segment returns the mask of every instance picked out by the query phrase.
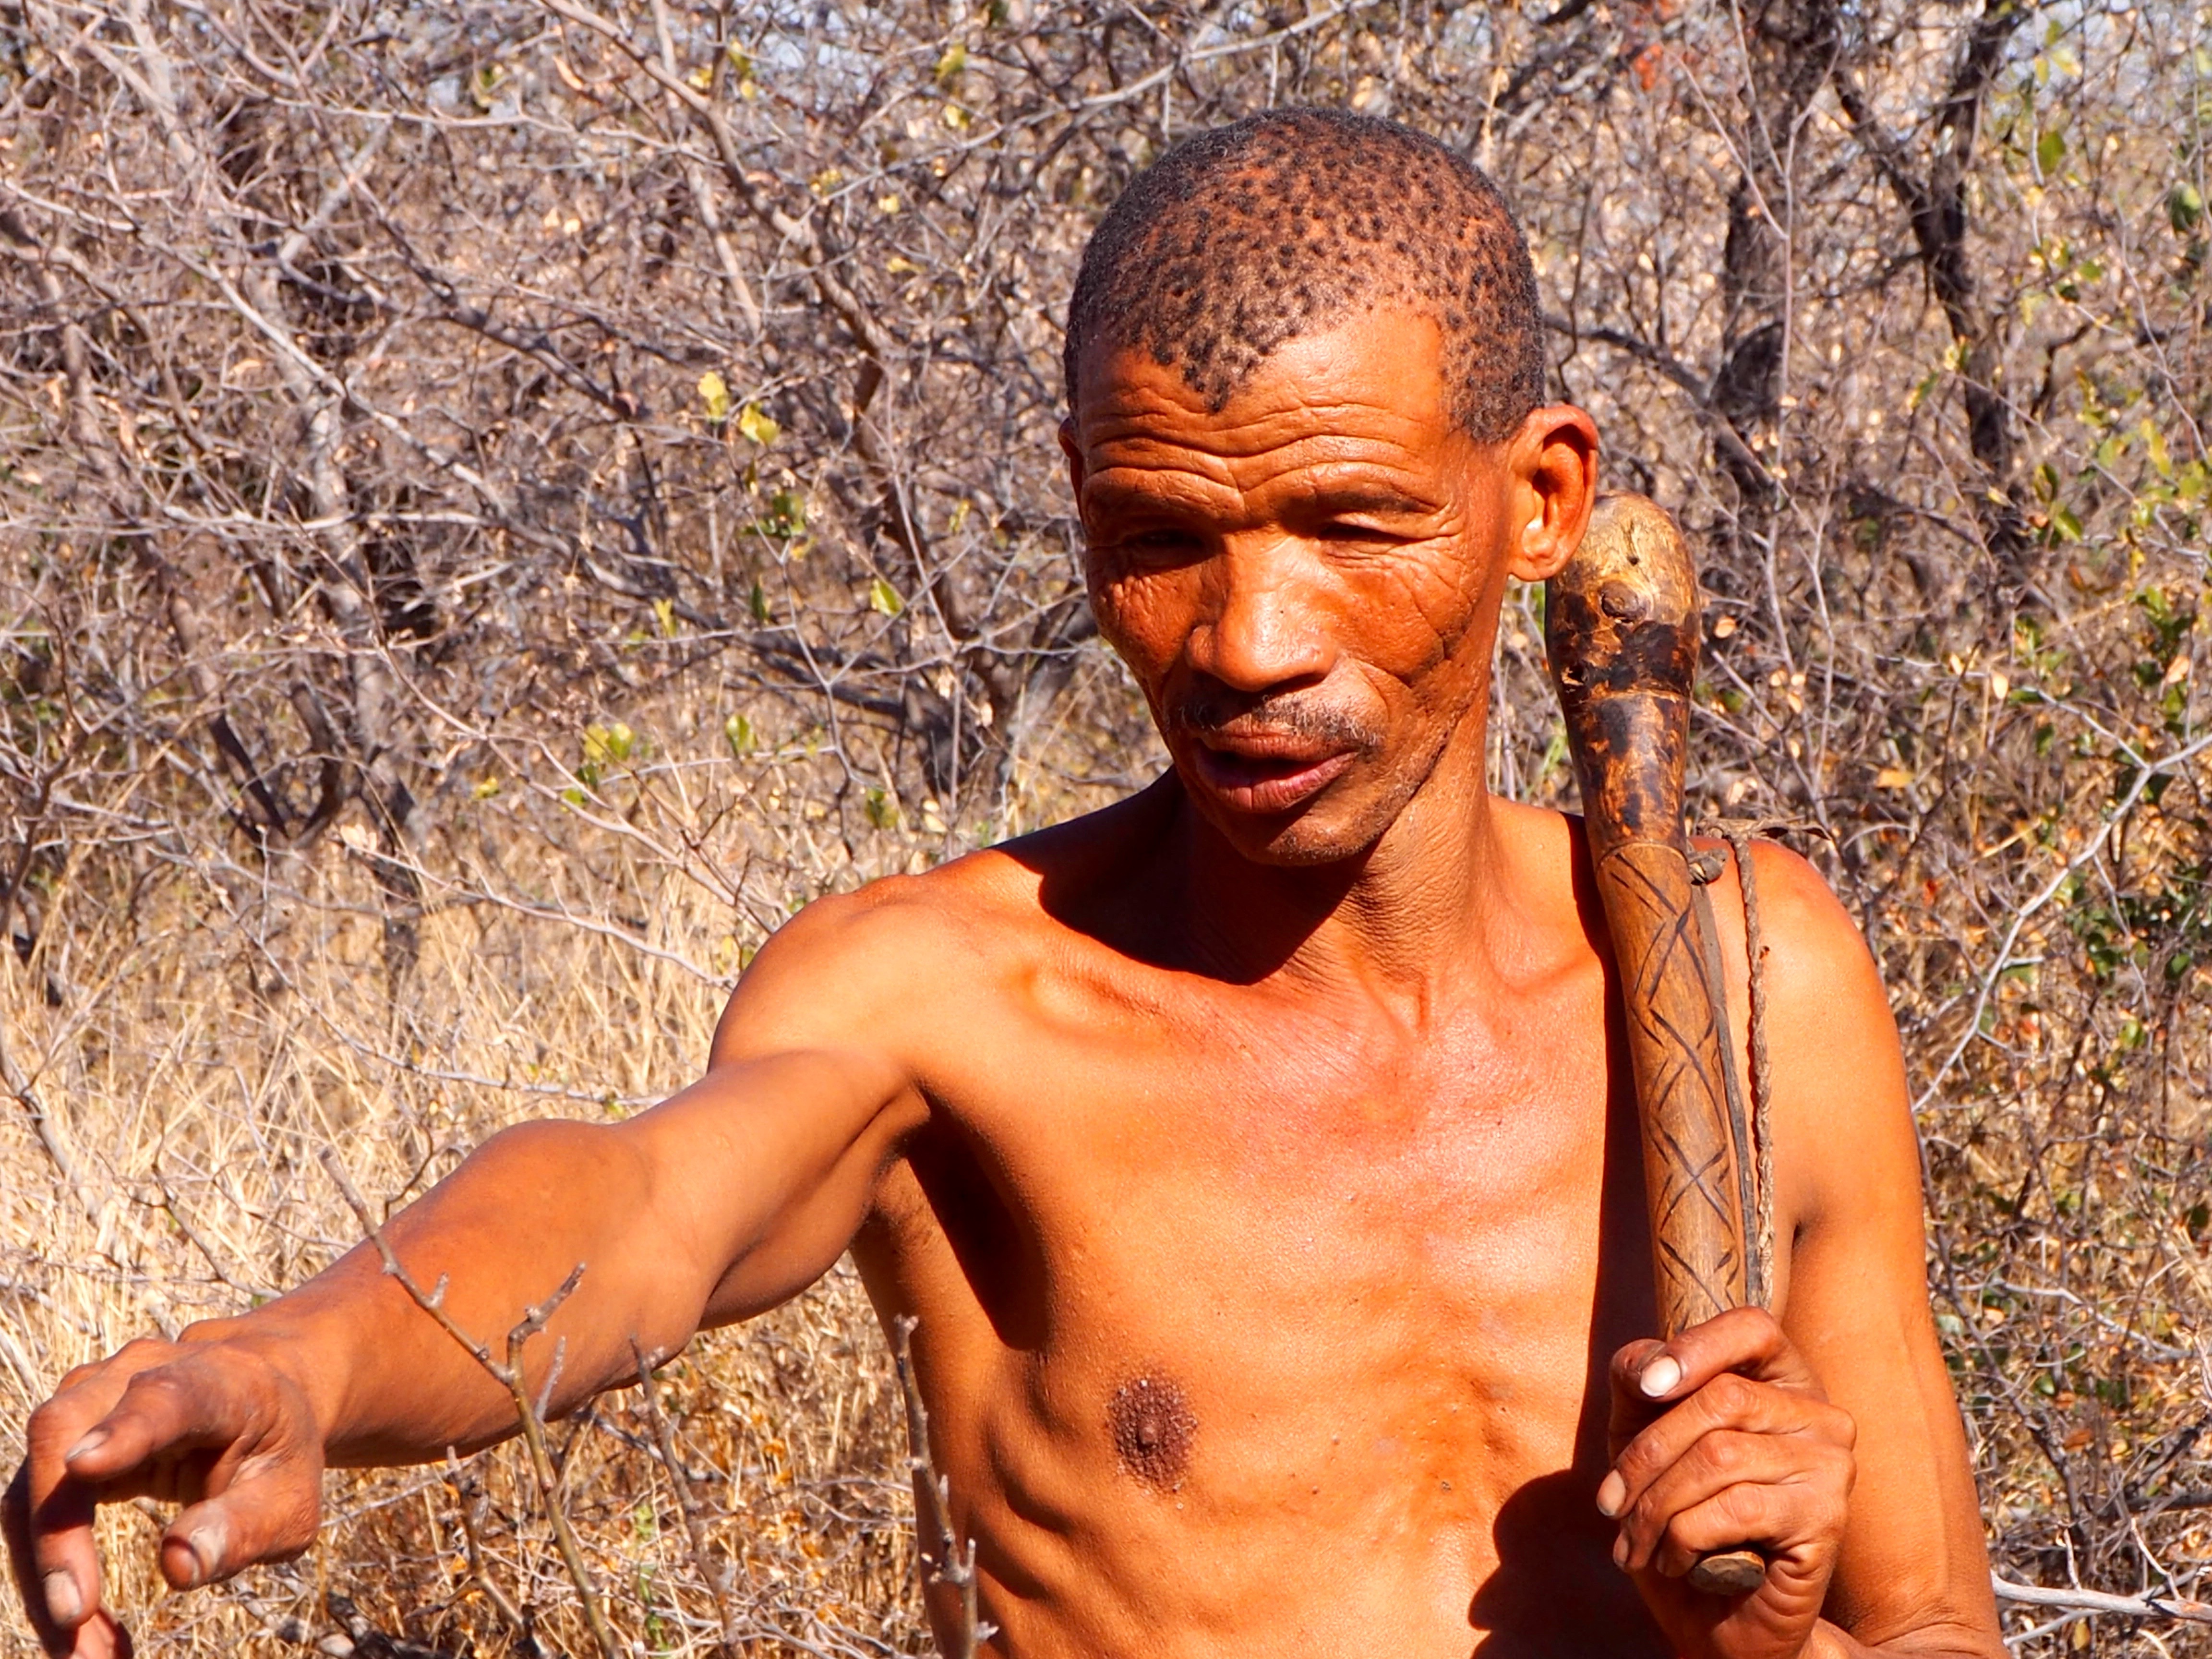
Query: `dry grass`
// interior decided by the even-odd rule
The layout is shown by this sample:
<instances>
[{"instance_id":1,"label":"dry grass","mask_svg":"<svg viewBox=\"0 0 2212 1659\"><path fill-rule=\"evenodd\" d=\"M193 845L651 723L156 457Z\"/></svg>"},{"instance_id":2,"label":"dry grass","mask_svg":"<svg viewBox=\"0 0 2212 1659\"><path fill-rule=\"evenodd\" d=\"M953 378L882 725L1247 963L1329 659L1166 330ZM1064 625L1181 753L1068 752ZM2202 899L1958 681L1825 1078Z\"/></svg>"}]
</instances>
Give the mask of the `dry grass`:
<instances>
[{"instance_id":1,"label":"dry grass","mask_svg":"<svg viewBox=\"0 0 2212 1659\"><path fill-rule=\"evenodd\" d=\"M675 959L733 966L763 932L689 874L614 848L569 814L566 845L486 830L514 884L547 904L605 902L595 877L652 920L635 945L496 905L457 904L428 918L399 1005L388 1000L374 889L356 854L335 837L282 872L291 891L240 918L190 881L155 879L129 896L71 885L72 901L119 915L58 917L77 941L68 969L82 994L42 1006L34 966L9 963L12 1048L82 1176L72 1195L21 1113L0 1121L0 1382L10 1433L68 1365L91 1360L135 1334L243 1308L330 1261L360 1233L315 1155L335 1146L365 1190L400 1202L501 1123L550 1111L597 1117L673 1091L695 1074L721 1001L718 974L690 972ZM842 1267L815 1291L746 1328L708 1336L662 1373L659 1389L719 1549L736 1564L743 1629L788 1632L793 1651L916 1651L902 1422L882 1340L857 1279ZM260 1644L287 1618L330 1633L325 1594L348 1594L379 1629L442 1647L502 1645L495 1608L471 1583L459 1503L441 1470L332 1477L324 1543L299 1567L249 1573L235 1595L167 1599L150 1570L154 1522L126 1506L105 1524L118 1606L133 1613L142 1647ZM624 1634L659 1652L708 1642L720 1623L634 1392L607 1397L589 1420L562 1431L568 1501ZM574 1601L511 1448L482 1457L486 1569L533 1618L550 1651L578 1650ZM705 856L733 869L747 863L746 812L726 757L694 799ZM768 797L806 761L746 768L747 793ZM826 856L788 878L822 886L860 872ZM0 1650L22 1650L11 1621Z\"/></svg>"}]
</instances>

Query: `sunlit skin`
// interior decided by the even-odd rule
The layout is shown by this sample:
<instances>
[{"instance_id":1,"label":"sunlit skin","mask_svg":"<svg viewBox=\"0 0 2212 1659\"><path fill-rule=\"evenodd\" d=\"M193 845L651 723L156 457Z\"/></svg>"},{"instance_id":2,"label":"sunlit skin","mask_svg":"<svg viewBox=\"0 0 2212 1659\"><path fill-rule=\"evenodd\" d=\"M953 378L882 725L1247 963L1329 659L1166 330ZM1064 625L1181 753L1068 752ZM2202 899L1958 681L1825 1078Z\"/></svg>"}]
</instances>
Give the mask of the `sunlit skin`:
<instances>
[{"instance_id":1,"label":"sunlit skin","mask_svg":"<svg viewBox=\"0 0 2212 1659\"><path fill-rule=\"evenodd\" d=\"M1573 821L1486 793L1483 725L1498 607L1508 577L1540 580L1577 544L1595 487L1597 435L1578 410L1540 409L1505 442L1478 444L1452 425L1432 322L1385 312L1282 346L1216 411L1148 356L1096 354L1062 439L1087 539L1093 608L1162 724L1175 769L1130 801L1035 836L810 908L763 951L731 1000L702 1083L624 1124L533 1124L497 1135L389 1231L416 1277L452 1274L451 1312L473 1331L500 1332L580 1260L589 1271L552 1326L568 1342L558 1408L626 1379L631 1339L659 1352L795 1295L850 1248L882 1315L918 1315L917 1368L1002 1659L1274 1659L2001 1653L1964 1441L1923 1289L1917 1162L1895 1035L1873 966L1848 920L1808 866L1771 848L1758 854L1770 944L1779 1294L1776 1316L1741 1311L1657 1345L1633 1110L1603 937ZM151 1490L186 1500L159 1547L168 1582L187 1586L312 1543L323 1467L435 1458L507 1431L507 1401L358 1250L287 1297L76 1371L32 1419L7 1529L27 1607L51 1651L110 1659L122 1638L101 1601L91 1506ZM1750 1541L1771 1559L1765 1587L1735 1602L1698 1596L1680 1581L1696 1551ZM1746 1028L1741 912L1732 875L1716 890L1739 1031Z\"/></svg>"}]
</instances>

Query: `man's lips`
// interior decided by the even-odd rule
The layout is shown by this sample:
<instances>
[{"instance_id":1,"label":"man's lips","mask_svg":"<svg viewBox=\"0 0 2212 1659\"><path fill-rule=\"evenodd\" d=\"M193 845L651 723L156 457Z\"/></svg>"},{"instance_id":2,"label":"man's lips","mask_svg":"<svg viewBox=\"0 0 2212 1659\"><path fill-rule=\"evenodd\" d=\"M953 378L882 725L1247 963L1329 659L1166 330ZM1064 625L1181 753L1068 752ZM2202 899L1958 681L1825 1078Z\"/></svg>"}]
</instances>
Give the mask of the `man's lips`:
<instances>
[{"instance_id":1,"label":"man's lips","mask_svg":"<svg viewBox=\"0 0 2212 1659\"><path fill-rule=\"evenodd\" d=\"M1262 815L1285 812L1308 801L1347 769L1356 757L1356 751L1316 746L1310 739L1251 738L1218 746L1200 739L1190 747L1189 755L1201 781L1224 803L1239 811Z\"/></svg>"}]
</instances>

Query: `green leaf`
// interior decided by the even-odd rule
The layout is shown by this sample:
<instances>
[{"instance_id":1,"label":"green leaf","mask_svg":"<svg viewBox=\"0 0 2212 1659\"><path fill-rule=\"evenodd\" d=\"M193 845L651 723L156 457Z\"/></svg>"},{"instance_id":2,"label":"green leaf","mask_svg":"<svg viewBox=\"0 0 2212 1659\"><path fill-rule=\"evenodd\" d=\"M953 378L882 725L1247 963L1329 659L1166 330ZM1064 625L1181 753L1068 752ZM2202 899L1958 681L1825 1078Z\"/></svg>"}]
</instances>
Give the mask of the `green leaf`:
<instances>
[{"instance_id":1,"label":"green leaf","mask_svg":"<svg viewBox=\"0 0 2212 1659\"><path fill-rule=\"evenodd\" d=\"M2170 454L2162 434L2147 416L2141 422L2138 429L2143 438L2148 455L2154 468L2161 477L2171 479L2175 474Z\"/></svg>"},{"instance_id":2,"label":"green leaf","mask_svg":"<svg viewBox=\"0 0 2212 1659\"><path fill-rule=\"evenodd\" d=\"M709 370L699 379L696 389L709 421L718 425L727 418L731 404L731 393L726 382L718 372Z\"/></svg>"},{"instance_id":3,"label":"green leaf","mask_svg":"<svg viewBox=\"0 0 2212 1659\"><path fill-rule=\"evenodd\" d=\"M584 763L576 774L594 787L606 767L628 762L642 756L646 745L636 732L624 722L618 721L604 724L594 722L586 727L583 741Z\"/></svg>"},{"instance_id":4,"label":"green leaf","mask_svg":"<svg viewBox=\"0 0 2212 1659\"><path fill-rule=\"evenodd\" d=\"M762 533L778 539L788 541L798 536L806 523L805 501L796 491L787 489L775 491L769 498L766 514L757 526Z\"/></svg>"},{"instance_id":5,"label":"green leaf","mask_svg":"<svg viewBox=\"0 0 2212 1659\"><path fill-rule=\"evenodd\" d=\"M903 611L903 604L895 590L880 576L872 577L867 592L870 607L887 617L896 617Z\"/></svg>"},{"instance_id":6,"label":"green leaf","mask_svg":"<svg viewBox=\"0 0 2212 1659\"><path fill-rule=\"evenodd\" d=\"M967 65L968 55L964 44L956 41L949 46L938 61L935 70L935 77L939 82L949 86L957 81Z\"/></svg>"},{"instance_id":7,"label":"green leaf","mask_svg":"<svg viewBox=\"0 0 2212 1659\"><path fill-rule=\"evenodd\" d=\"M2036 144L2036 156L2039 172L2046 178L2053 174L2066 154L2065 139L2061 132L2054 130L2042 132Z\"/></svg>"},{"instance_id":8,"label":"green leaf","mask_svg":"<svg viewBox=\"0 0 2212 1659\"><path fill-rule=\"evenodd\" d=\"M748 608L757 623L766 625L769 620L769 612L767 597L762 584L756 580L751 586L748 599Z\"/></svg>"},{"instance_id":9,"label":"green leaf","mask_svg":"<svg viewBox=\"0 0 2212 1659\"><path fill-rule=\"evenodd\" d=\"M2166 205L2170 223L2177 234L2186 235L2196 228L2203 216L2204 204L2201 193L2192 183L2184 182L2175 185L2167 194Z\"/></svg>"},{"instance_id":10,"label":"green leaf","mask_svg":"<svg viewBox=\"0 0 2212 1659\"><path fill-rule=\"evenodd\" d=\"M773 445L781 432L779 423L764 413L756 404L747 403L739 412L737 423L739 430L747 439L764 448Z\"/></svg>"},{"instance_id":11,"label":"green leaf","mask_svg":"<svg viewBox=\"0 0 2212 1659\"><path fill-rule=\"evenodd\" d=\"M725 738L734 757L741 759L753 751L758 745L757 735L749 718L742 713L732 713L725 720L723 729Z\"/></svg>"},{"instance_id":12,"label":"green leaf","mask_svg":"<svg viewBox=\"0 0 2212 1659\"><path fill-rule=\"evenodd\" d=\"M865 793L864 811L869 823L877 830L890 830L898 822L898 811L896 804L882 787L871 787Z\"/></svg>"}]
</instances>

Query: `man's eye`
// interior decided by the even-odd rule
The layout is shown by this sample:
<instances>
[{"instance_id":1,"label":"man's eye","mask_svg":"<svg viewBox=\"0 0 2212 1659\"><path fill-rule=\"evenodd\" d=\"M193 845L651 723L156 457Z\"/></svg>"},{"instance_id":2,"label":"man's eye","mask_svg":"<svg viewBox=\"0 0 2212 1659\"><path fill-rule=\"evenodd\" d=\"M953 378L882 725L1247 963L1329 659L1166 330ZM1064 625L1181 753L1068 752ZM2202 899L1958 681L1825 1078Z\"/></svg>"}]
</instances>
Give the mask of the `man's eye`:
<instances>
[{"instance_id":1,"label":"man's eye","mask_svg":"<svg viewBox=\"0 0 2212 1659\"><path fill-rule=\"evenodd\" d=\"M1321 526L1318 533L1321 539L1334 544L1359 546L1395 546L1406 539L1403 536L1369 523L1333 520Z\"/></svg>"},{"instance_id":2,"label":"man's eye","mask_svg":"<svg viewBox=\"0 0 2212 1659\"><path fill-rule=\"evenodd\" d=\"M1176 556L1194 553L1199 548L1198 538L1187 531L1168 527L1160 527L1136 532L1122 538L1121 545L1128 550L1153 556Z\"/></svg>"}]
</instances>

